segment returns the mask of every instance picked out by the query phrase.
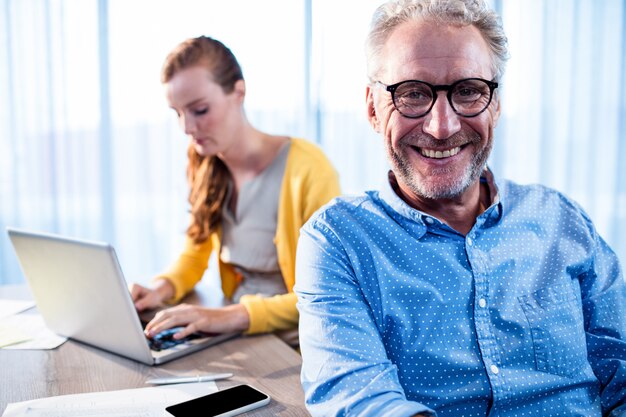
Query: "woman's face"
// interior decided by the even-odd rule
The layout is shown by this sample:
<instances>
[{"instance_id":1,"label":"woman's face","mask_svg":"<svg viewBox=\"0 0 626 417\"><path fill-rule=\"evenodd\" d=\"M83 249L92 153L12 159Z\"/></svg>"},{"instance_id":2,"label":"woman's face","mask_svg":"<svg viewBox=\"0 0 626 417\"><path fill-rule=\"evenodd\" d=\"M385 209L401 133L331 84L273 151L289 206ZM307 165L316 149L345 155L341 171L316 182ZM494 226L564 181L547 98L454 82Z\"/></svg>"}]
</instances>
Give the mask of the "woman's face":
<instances>
[{"instance_id":1,"label":"woman's face","mask_svg":"<svg viewBox=\"0 0 626 417\"><path fill-rule=\"evenodd\" d=\"M178 71L168 82L164 84L167 100L171 108L175 110L178 117L180 127L190 139L197 153L203 156L224 154L235 145L240 136L238 133L243 124L243 110L244 84L243 79L237 82L233 91L226 95L221 86L213 81L210 71L203 66L197 65Z\"/></svg>"}]
</instances>

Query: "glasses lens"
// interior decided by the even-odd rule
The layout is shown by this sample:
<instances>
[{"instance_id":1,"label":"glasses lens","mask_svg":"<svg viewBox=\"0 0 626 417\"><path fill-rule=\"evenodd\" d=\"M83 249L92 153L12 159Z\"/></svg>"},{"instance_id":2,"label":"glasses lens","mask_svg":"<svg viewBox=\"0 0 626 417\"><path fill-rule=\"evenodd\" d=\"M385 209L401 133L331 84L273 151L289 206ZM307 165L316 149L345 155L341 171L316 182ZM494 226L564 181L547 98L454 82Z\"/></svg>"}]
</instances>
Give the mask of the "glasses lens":
<instances>
[{"instance_id":1,"label":"glasses lens","mask_svg":"<svg viewBox=\"0 0 626 417\"><path fill-rule=\"evenodd\" d=\"M433 101L433 93L431 89L427 84L417 81L410 81L399 84L394 93L394 102L398 110L404 115L410 117L417 117L428 112L432 105Z\"/></svg>"},{"instance_id":2,"label":"glasses lens","mask_svg":"<svg viewBox=\"0 0 626 417\"><path fill-rule=\"evenodd\" d=\"M460 114L466 116L471 116L476 115L484 110L489 105L491 98L491 90L488 84L481 80L461 80L453 85L450 95L451 99L451 103L456 111Z\"/></svg>"}]
</instances>

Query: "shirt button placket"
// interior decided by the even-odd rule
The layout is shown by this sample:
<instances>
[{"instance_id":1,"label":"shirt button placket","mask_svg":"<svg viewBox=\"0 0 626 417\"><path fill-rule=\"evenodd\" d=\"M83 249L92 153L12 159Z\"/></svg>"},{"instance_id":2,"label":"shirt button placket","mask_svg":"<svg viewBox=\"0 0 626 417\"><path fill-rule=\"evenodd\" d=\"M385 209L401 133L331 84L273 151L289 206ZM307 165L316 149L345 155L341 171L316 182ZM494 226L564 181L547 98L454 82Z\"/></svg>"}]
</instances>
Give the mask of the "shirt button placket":
<instances>
[{"instance_id":1,"label":"shirt button placket","mask_svg":"<svg viewBox=\"0 0 626 417\"><path fill-rule=\"evenodd\" d=\"M495 339L495 335L492 332L488 305L488 266L486 260L483 256L474 233L466 236L465 240L466 246L466 252L473 272L475 284L475 299L476 307L474 318L476 334L478 339L479 349L481 352L492 388L494 396L494 400L501 400L503 394L500 370L496 363L498 363L498 357Z\"/></svg>"}]
</instances>

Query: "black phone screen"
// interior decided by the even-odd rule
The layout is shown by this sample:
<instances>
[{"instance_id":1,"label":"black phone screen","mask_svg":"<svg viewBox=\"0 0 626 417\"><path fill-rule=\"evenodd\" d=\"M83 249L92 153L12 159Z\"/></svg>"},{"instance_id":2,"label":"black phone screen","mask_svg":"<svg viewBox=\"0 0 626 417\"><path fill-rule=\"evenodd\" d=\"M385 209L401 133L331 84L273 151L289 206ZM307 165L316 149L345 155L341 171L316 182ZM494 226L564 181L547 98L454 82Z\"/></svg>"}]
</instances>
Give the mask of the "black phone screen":
<instances>
[{"instance_id":1,"label":"black phone screen","mask_svg":"<svg viewBox=\"0 0 626 417\"><path fill-rule=\"evenodd\" d=\"M201 415L205 417L217 416L226 412L234 410L268 399L267 395L247 385L240 385L213 393L188 401L170 406L165 409L176 417L183 417Z\"/></svg>"}]
</instances>

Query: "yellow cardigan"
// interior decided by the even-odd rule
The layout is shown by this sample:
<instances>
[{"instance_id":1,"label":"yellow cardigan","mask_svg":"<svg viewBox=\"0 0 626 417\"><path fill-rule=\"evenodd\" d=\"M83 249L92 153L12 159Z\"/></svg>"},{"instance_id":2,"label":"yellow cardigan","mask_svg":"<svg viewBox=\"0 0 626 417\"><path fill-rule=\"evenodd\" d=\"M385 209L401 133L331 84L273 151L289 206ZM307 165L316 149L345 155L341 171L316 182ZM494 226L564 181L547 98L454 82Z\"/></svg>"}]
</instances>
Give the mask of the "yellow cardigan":
<instances>
[{"instance_id":1,"label":"yellow cardigan","mask_svg":"<svg viewBox=\"0 0 626 417\"><path fill-rule=\"evenodd\" d=\"M338 175L330 162L317 146L303 139L292 138L286 164L280 192L276 234L274 240L277 250L278 262L288 293L266 298L255 295L241 296L240 303L246 307L250 317L250 326L246 333L257 333L296 328L299 316L296 306L297 299L293 291L295 280L295 262L297 243L300 229L315 211L340 193ZM208 261L213 250L220 254L221 232L216 230L205 243L197 245L188 237L183 253L169 270L154 279L168 279L175 288L175 294L171 302L177 302L200 281L208 265ZM230 299L239 283L239 277L232 266L219 260L219 269L224 295Z\"/></svg>"}]
</instances>

